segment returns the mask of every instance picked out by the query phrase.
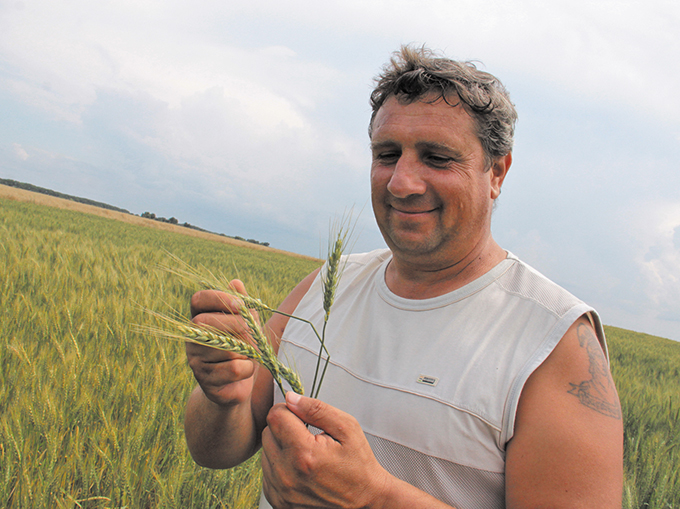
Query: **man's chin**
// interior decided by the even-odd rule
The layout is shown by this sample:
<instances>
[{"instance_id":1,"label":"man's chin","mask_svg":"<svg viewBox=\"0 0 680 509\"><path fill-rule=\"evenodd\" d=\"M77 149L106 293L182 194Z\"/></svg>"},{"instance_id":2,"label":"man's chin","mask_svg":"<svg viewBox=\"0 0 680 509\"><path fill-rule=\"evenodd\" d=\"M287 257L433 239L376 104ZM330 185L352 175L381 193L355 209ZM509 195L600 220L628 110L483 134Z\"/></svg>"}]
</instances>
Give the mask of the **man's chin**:
<instances>
[{"instance_id":1,"label":"man's chin","mask_svg":"<svg viewBox=\"0 0 680 509\"><path fill-rule=\"evenodd\" d=\"M436 250L438 243L434 240L430 238L424 237L398 235L394 235L385 240L393 253L402 254L408 256L424 256L430 254Z\"/></svg>"}]
</instances>

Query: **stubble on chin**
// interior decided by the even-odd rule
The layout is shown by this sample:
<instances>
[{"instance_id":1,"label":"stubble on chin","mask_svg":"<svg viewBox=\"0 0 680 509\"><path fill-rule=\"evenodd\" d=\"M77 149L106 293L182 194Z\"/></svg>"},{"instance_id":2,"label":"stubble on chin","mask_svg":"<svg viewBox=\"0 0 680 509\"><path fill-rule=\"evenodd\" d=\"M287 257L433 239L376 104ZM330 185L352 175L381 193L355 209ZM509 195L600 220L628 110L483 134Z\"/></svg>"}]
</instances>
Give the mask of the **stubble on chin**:
<instances>
[{"instance_id":1,"label":"stubble on chin","mask_svg":"<svg viewBox=\"0 0 680 509\"><path fill-rule=\"evenodd\" d=\"M433 253L442 242L443 240L437 232L430 232L430 234L418 233L422 227L419 225L401 225L398 228L388 220L385 225L381 230L386 242L393 253L395 252L410 256L424 256Z\"/></svg>"}]
</instances>

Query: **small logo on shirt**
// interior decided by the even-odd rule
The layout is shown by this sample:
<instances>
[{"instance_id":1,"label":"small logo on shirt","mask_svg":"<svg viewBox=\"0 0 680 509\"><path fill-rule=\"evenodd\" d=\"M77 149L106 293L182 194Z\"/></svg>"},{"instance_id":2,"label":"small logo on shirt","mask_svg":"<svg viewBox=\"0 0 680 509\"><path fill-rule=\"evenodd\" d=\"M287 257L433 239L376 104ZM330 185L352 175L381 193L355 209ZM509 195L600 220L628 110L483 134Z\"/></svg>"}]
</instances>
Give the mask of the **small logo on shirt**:
<instances>
[{"instance_id":1,"label":"small logo on shirt","mask_svg":"<svg viewBox=\"0 0 680 509\"><path fill-rule=\"evenodd\" d=\"M436 386L439 380L437 377L435 377L424 375L420 375L417 380L417 384L418 383L434 387L435 386Z\"/></svg>"}]
</instances>

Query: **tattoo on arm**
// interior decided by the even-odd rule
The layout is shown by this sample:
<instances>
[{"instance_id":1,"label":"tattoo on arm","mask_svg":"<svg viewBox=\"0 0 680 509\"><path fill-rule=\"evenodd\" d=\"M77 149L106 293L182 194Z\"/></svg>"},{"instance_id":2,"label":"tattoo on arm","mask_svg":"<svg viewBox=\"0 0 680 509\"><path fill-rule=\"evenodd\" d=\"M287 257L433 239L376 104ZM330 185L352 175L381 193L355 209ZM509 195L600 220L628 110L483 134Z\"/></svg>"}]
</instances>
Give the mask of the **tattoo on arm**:
<instances>
[{"instance_id":1,"label":"tattoo on arm","mask_svg":"<svg viewBox=\"0 0 680 509\"><path fill-rule=\"evenodd\" d=\"M579 323L577 327L577 336L581 347L586 349L589 360L589 371L591 378L578 384L570 383L571 389L567 392L577 397L582 404L602 414L618 419L622 418L621 409L613 382L602 350L598 340L589 327Z\"/></svg>"}]
</instances>

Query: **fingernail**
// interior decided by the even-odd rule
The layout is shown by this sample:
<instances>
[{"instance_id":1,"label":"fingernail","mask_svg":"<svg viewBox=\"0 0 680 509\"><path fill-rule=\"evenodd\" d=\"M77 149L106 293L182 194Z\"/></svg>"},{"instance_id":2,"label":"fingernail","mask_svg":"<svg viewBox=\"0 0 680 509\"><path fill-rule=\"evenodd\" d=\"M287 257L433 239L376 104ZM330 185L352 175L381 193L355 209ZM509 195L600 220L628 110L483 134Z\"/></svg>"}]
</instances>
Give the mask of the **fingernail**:
<instances>
[{"instance_id":1,"label":"fingernail","mask_svg":"<svg viewBox=\"0 0 680 509\"><path fill-rule=\"evenodd\" d=\"M286 393L285 397L286 399L286 403L295 406L298 404L302 396L298 394L291 390Z\"/></svg>"}]
</instances>

